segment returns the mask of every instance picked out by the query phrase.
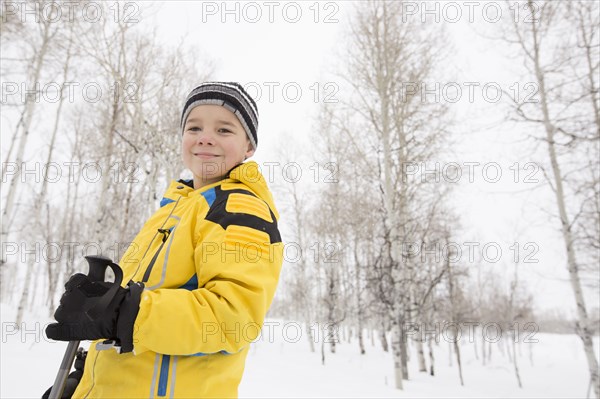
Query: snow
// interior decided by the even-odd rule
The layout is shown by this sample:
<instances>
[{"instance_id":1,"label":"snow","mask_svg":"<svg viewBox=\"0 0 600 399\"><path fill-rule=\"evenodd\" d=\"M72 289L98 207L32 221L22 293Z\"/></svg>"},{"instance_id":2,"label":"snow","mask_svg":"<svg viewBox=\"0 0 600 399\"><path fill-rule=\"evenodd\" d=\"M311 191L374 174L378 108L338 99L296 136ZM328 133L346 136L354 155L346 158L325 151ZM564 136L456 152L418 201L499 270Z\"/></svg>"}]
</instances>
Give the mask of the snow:
<instances>
[{"instance_id":1,"label":"snow","mask_svg":"<svg viewBox=\"0 0 600 399\"><path fill-rule=\"evenodd\" d=\"M315 345L316 351L310 353L306 328L296 322L269 319L261 337L251 346L244 376L239 390L240 398L342 397L365 398L451 398L455 397L586 398L588 375L581 342L577 336L539 333L533 337L540 342L527 344L521 343L517 353L523 388L518 388L512 365L507 358L505 343L503 352L498 344L492 344L492 362L483 366L481 360L480 341L478 345L480 359L476 361L474 347L466 338L461 344L465 386L461 388L455 360L449 365L449 343L442 341L434 347L436 360L436 376L418 372L415 348L410 345L409 380L404 382L404 391L394 389L393 366L391 354L383 351L377 337L373 346L369 337L365 337L366 355L359 355L356 337L349 343L342 337L336 347L337 353L331 354L325 345L325 365L321 364L321 337ZM28 398L39 397L52 384L67 343L52 342L43 335L44 327L51 319L28 313L19 332L14 329L15 308L1 303L2 332L0 372L0 398ZM598 349L597 338L594 347Z\"/></svg>"}]
</instances>

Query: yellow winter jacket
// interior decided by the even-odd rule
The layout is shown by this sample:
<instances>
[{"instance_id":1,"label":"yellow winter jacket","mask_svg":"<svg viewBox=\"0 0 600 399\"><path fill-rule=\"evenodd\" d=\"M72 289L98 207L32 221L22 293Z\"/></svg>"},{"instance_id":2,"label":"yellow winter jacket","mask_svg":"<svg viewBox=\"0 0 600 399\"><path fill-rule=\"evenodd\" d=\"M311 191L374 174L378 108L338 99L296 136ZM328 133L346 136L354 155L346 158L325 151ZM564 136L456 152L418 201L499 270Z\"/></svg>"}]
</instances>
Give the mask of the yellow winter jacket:
<instances>
[{"instance_id":1,"label":"yellow winter jacket","mask_svg":"<svg viewBox=\"0 0 600 399\"><path fill-rule=\"evenodd\" d=\"M194 190L190 182L173 181L161 201L161 207L145 224L119 263L124 271L124 285L130 280L144 282L145 286L134 328L134 353L119 354L116 350L95 347L100 341L92 342L85 364L84 375L72 398L207 398L236 397L250 343L258 337L266 313L273 299L283 260L283 245L277 226L278 214L268 187L255 162L251 161L237 166L220 182Z\"/></svg>"}]
</instances>

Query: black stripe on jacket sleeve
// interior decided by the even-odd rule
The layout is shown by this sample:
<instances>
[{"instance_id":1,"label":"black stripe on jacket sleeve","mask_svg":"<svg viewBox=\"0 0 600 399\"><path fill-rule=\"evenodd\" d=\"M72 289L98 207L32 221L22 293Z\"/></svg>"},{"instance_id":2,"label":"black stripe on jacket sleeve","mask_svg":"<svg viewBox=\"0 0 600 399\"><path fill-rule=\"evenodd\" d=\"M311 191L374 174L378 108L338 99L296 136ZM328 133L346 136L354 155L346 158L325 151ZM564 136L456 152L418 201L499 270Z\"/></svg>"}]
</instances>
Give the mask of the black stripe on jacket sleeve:
<instances>
[{"instance_id":1,"label":"black stripe on jacket sleeve","mask_svg":"<svg viewBox=\"0 0 600 399\"><path fill-rule=\"evenodd\" d=\"M216 198L205 218L205 219L219 224L225 231L229 225L234 225L248 227L268 234L270 238L270 243L272 244L281 242L281 237L277 226L277 222L272 210L269 209L273 223L256 216L244 213L231 213L226 210L226 206L229 195L233 193L239 193L248 195L257 198L257 196L248 191L239 189L233 190L221 190L220 187L215 187Z\"/></svg>"}]
</instances>

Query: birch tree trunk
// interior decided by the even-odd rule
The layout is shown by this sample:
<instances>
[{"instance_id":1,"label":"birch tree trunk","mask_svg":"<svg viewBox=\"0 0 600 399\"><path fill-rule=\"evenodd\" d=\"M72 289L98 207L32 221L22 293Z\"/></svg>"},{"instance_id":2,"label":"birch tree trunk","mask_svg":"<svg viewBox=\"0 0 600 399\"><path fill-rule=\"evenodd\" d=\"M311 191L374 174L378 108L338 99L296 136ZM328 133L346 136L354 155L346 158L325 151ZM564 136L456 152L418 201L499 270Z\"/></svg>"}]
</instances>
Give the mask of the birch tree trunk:
<instances>
[{"instance_id":1,"label":"birch tree trunk","mask_svg":"<svg viewBox=\"0 0 600 399\"><path fill-rule=\"evenodd\" d=\"M430 363L430 375L433 376L435 375L434 366L434 354L433 350L432 339L430 338L426 341L428 341L428 348Z\"/></svg>"},{"instance_id":2,"label":"birch tree trunk","mask_svg":"<svg viewBox=\"0 0 600 399\"><path fill-rule=\"evenodd\" d=\"M366 353L364 344L363 333L363 307L361 297L362 290L361 289L362 284L361 281L361 275L360 260L357 251L359 243L356 235L353 248L355 281L354 279L355 291L354 298L355 296L356 304L357 313L356 311L357 323L357 335L360 355L364 355Z\"/></svg>"},{"instance_id":3,"label":"birch tree trunk","mask_svg":"<svg viewBox=\"0 0 600 399\"><path fill-rule=\"evenodd\" d=\"M48 223L44 228L43 215L44 209L49 213L49 208L46 202L48 184L49 180L47 174L55 145L60 117L65 98L62 85L59 94L59 101L50 141L48 153L44 168L42 165L41 188L39 192L35 197L33 204L32 226L30 239L41 239L44 234L38 236L38 232L50 232L51 228ZM51 23L43 18L43 22L39 25L42 32L41 52L34 57L33 80L36 89L39 84L42 68L46 61L46 56L50 49L50 44L54 37L62 32L62 27L58 26L54 30L50 30ZM31 101L31 97L26 97L24 110L22 114L23 122L23 128L16 156L16 165L22 165L25 148L27 143L35 109L39 99L36 97L41 94L37 92L35 101ZM27 262L27 275L17 310L17 326L20 326L24 311L26 310L31 290L30 274L34 271L32 261ZM4 216L10 216L14 212L12 208L18 179L12 178L9 190ZM63 72L62 81L66 83L70 65L71 54L70 50L73 30L72 23L67 34L69 41L69 47L66 53L66 59L63 65ZM51 281L54 274L49 261L47 267L48 277ZM37 292L37 284L39 272L35 272L35 277L33 285L33 293ZM36 254L35 263L41 263L44 251L40 254ZM46 239L41 242L51 242L51 238L46 234ZM8 232L3 227L3 236L7 238ZM49 302L53 309L53 301Z\"/></svg>"},{"instance_id":4,"label":"birch tree trunk","mask_svg":"<svg viewBox=\"0 0 600 399\"><path fill-rule=\"evenodd\" d=\"M382 348L384 352L388 352L389 350L388 340L387 339L385 326L383 322L381 324L380 336L380 340L382 345Z\"/></svg>"},{"instance_id":5,"label":"birch tree trunk","mask_svg":"<svg viewBox=\"0 0 600 399\"><path fill-rule=\"evenodd\" d=\"M518 46L527 67L535 79L539 101L534 105L529 106L518 99L513 100L519 118L536 125L542 129L551 171L545 177L554 195L556 210L560 223L560 232L566 256L566 266L575 302L577 318L577 333L582 341L591 382L596 397L600 399L600 386L599 367L594 348L591 323L586 304L582 284L582 264L579 260L587 254L577 252L579 247L583 253L589 247L581 237L582 233L577 231L578 224L593 222L597 224L598 212L590 211L573 217L569 217L569 210L578 208L577 195L569 195L565 180L576 172L579 177L585 176L586 170L569 169L570 163L587 155L583 153L579 154L573 150L586 143L597 143L600 138L597 91L598 64L597 57L591 56L597 52L598 11L596 2L566 2L554 1L536 2L528 0L526 4L529 12L538 16L522 26L515 21L511 22L513 36L506 39ZM597 193L598 176L585 177L586 181L578 187L574 187L575 194L580 190L588 198ZM587 243L598 246L597 227ZM563 89L565 79L569 79L571 91ZM550 45L543 41L551 36L557 41ZM592 165L597 165L597 150L593 150L596 159L591 161ZM567 151L565 161L561 160L561 150ZM566 34L571 29L578 39L573 41L573 35ZM588 134L591 126L595 127L593 135ZM589 110L591 115L582 112L583 108ZM591 208L597 208L597 204L592 203ZM563 21L556 16L567 17ZM565 138L571 141L564 145ZM571 64L572 70L566 68Z\"/></svg>"},{"instance_id":6,"label":"birch tree trunk","mask_svg":"<svg viewBox=\"0 0 600 399\"><path fill-rule=\"evenodd\" d=\"M376 295L387 316L391 331L391 343L396 389L402 389L402 379L409 379L407 341L403 324L412 320L409 296L415 283L414 274L409 271L402 253L402 244L407 238L416 217L409 205L409 195L414 189L407 180L404 166L410 161L423 160L410 158L431 154L435 148L433 137L440 138L438 124L445 113L443 105L431 102L426 104L419 98L404 95L400 82L431 79L432 65L439 56L444 45L444 36L439 30L427 32L423 25L404 23L402 2L368 1L357 6L356 19L351 25L352 33L348 51L347 73L344 77L353 95L347 103L352 113L348 119L359 120L362 133L357 135L345 124L350 144L354 143L360 158L365 159L365 168L375 174L380 181L378 191L382 212L379 228L383 243L380 258L381 275L377 284ZM356 137L364 137L363 141L357 144ZM367 138L365 128L373 133ZM373 147L373 153L368 153L369 147Z\"/></svg>"},{"instance_id":7,"label":"birch tree trunk","mask_svg":"<svg viewBox=\"0 0 600 399\"><path fill-rule=\"evenodd\" d=\"M46 160L46 165L50 165L53 160L53 155L55 148L65 98L64 91L64 85L68 80L71 63L73 38L74 30L71 24L68 36L68 44L64 60L62 80L63 84L61 87L60 98L57 108ZM47 215L46 221L47 225L45 230L47 233L45 242L53 242L52 237L52 228L54 220L51 217L50 207L47 203L47 198L48 184L49 180L47 174L49 168L45 168L42 178L42 186L36 202L38 204L46 204L45 208ZM60 270L60 265L57 271L55 267L56 263L47 258L46 263L48 282L47 303L49 311L53 312L55 308L55 294L57 287L58 274ZM42 219L42 206L38 206L35 221L39 223Z\"/></svg>"},{"instance_id":8,"label":"birch tree trunk","mask_svg":"<svg viewBox=\"0 0 600 399\"><path fill-rule=\"evenodd\" d=\"M554 127L548 118L547 107L544 96L543 79L538 75L542 105L544 112L544 124L546 131L546 136L548 143L548 153L552 167L555 189L554 191L561 222L561 228L563 240L567 255L567 265L571 286L575 297L577 316L578 314L577 333L582 340L590 374L590 379L592 383L596 397L600 399L600 382L598 368L598 361L595 355L591 326L583 293L575 251L573 247L573 242L571 230L571 224L567 215L564 194L562 184L562 176L560 166L557 159L555 146L553 137L555 132Z\"/></svg>"},{"instance_id":9,"label":"birch tree trunk","mask_svg":"<svg viewBox=\"0 0 600 399\"><path fill-rule=\"evenodd\" d=\"M402 367L402 355L401 342L402 338L401 329L402 329L401 324L397 317L392 320L391 324L392 338L392 351L393 355L394 369L395 387L398 389L403 389L403 383L402 381L404 377Z\"/></svg>"},{"instance_id":10,"label":"birch tree trunk","mask_svg":"<svg viewBox=\"0 0 600 399\"><path fill-rule=\"evenodd\" d=\"M419 332L419 337L414 341L416 341L419 369L420 372L427 372L427 370L424 353L424 347L422 337L422 332Z\"/></svg>"},{"instance_id":11,"label":"birch tree trunk","mask_svg":"<svg viewBox=\"0 0 600 399\"><path fill-rule=\"evenodd\" d=\"M41 22L36 25L40 30L41 42L32 56L30 73L27 78L28 88L33 91L38 90L42 68L46 61L46 57L52 40L58 31L58 28L51 29L53 24L46 18L41 17ZM25 150L28 139L36 105L38 101L39 92L35 92L33 100L28 92L25 98L22 115L22 128L18 139L19 143L16 152L14 162L17 168L21 168L23 164ZM10 181L2 215L2 221L0 229L0 242L6 243L9 235L9 228L15 215L14 203L17 192L17 183L20 181L18 172ZM4 270L4 257L0 261L0 276ZM18 128L15 137L19 131Z\"/></svg>"},{"instance_id":12,"label":"birch tree trunk","mask_svg":"<svg viewBox=\"0 0 600 399\"><path fill-rule=\"evenodd\" d=\"M400 198L398 207L394 206L394 198L397 194L394 189L392 181L394 173L391 149L392 143L391 139L392 133L390 118L389 89L393 75L385 73L394 66L390 64L389 54L385 54L388 48L384 47L380 50L382 54L382 62L375 76L376 82L376 88L380 104L379 112L382 148L383 152L383 195L384 213L386 217L385 227L390 247L389 260L391 267L391 275L394 286L394 292L398 294L394 295L391 312L392 328L392 349L395 371L394 370L396 389L403 389L402 378L408 379L408 374L406 366L406 349L403 331L404 313L404 304L402 296L398 293L407 288L399 286L404 282L402 268L402 261L399 243L401 242L400 223L401 208L405 200ZM382 29L381 38L385 41L389 21L387 13L387 6L384 1L381 5L381 23L378 22L375 26Z\"/></svg>"},{"instance_id":13,"label":"birch tree trunk","mask_svg":"<svg viewBox=\"0 0 600 399\"><path fill-rule=\"evenodd\" d=\"M543 118L543 124L546 135L548 156L551 164L553 180L553 189L560 219L562 236L567 258L567 265L569 277L575 300L578 319L577 326L577 333L582 341L590 375L590 380L597 398L600 398L600 389L599 366L595 353L592 337L592 331L581 283L579 268L573 243L573 238L571 230L572 223L567 214L566 200L563 185L563 177L557 155L555 138L556 128L550 117L548 99L547 100L546 80L541 63L540 45L537 25L533 22L532 27L533 53L533 62L537 83L539 88L540 102ZM528 0L528 6L533 13L535 5L532 0Z\"/></svg>"},{"instance_id":14,"label":"birch tree trunk","mask_svg":"<svg viewBox=\"0 0 600 399\"><path fill-rule=\"evenodd\" d=\"M450 303L452 315L452 321L455 326L458 326L460 321L455 316L457 310L456 308L454 286L454 278L451 266L450 260L451 256L447 256L445 262L446 260L446 264L448 279L448 286ZM464 382L462 370L462 366L460 353L460 349L458 345L458 328L453 330L451 344L455 354L459 373L459 377L461 386L464 386Z\"/></svg>"},{"instance_id":15,"label":"birch tree trunk","mask_svg":"<svg viewBox=\"0 0 600 399\"><path fill-rule=\"evenodd\" d=\"M513 332L512 347L513 361L514 369L518 384L519 388L523 388L521 379L519 371L517 358L516 347L516 340L517 340L514 336L514 330Z\"/></svg>"},{"instance_id":16,"label":"birch tree trunk","mask_svg":"<svg viewBox=\"0 0 600 399\"><path fill-rule=\"evenodd\" d=\"M517 289L519 281L518 276L518 267L519 263L517 259L514 263L514 277L511 283L510 288L509 311L510 315L509 319L511 323L512 321L515 328L511 329L513 334L512 339L512 358L513 366L515 374L518 384L519 388L523 387L519 371L518 364L518 360L516 350L516 341L518 341L519 333L519 324L515 314L516 313L515 304L517 293ZM511 351L508 347L507 350L510 359L511 355ZM517 240L512 240L515 242Z\"/></svg>"},{"instance_id":17,"label":"birch tree trunk","mask_svg":"<svg viewBox=\"0 0 600 399\"><path fill-rule=\"evenodd\" d=\"M34 266L33 268L35 262L28 256L27 263L27 268L23 288L17 309L16 322L17 329L21 328L24 313L27 306L27 302L29 295L31 283L31 277L34 273Z\"/></svg>"},{"instance_id":18,"label":"birch tree trunk","mask_svg":"<svg viewBox=\"0 0 600 399\"><path fill-rule=\"evenodd\" d=\"M482 336L481 345L482 345L481 349L482 355L482 365L485 366L486 364L486 346L485 348L486 341L485 337L483 335L483 328L482 331Z\"/></svg>"}]
</instances>

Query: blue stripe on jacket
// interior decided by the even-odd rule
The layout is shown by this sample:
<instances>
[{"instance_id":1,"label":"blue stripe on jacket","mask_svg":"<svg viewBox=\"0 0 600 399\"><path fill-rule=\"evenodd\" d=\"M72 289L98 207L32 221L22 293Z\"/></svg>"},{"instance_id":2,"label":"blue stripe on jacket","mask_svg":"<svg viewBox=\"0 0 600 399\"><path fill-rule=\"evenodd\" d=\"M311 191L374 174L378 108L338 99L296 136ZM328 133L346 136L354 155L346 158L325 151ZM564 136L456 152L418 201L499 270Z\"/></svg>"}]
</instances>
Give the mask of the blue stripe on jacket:
<instances>
[{"instance_id":1,"label":"blue stripe on jacket","mask_svg":"<svg viewBox=\"0 0 600 399\"><path fill-rule=\"evenodd\" d=\"M168 379L168 375L170 359L170 355L163 355L159 379L158 389L157 396L166 396L166 392Z\"/></svg>"},{"instance_id":2,"label":"blue stripe on jacket","mask_svg":"<svg viewBox=\"0 0 600 399\"><path fill-rule=\"evenodd\" d=\"M216 194L215 189L214 187L204 192L202 192L202 194L206 200L209 206L213 206L212 205L216 198Z\"/></svg>"}]
</instances>

